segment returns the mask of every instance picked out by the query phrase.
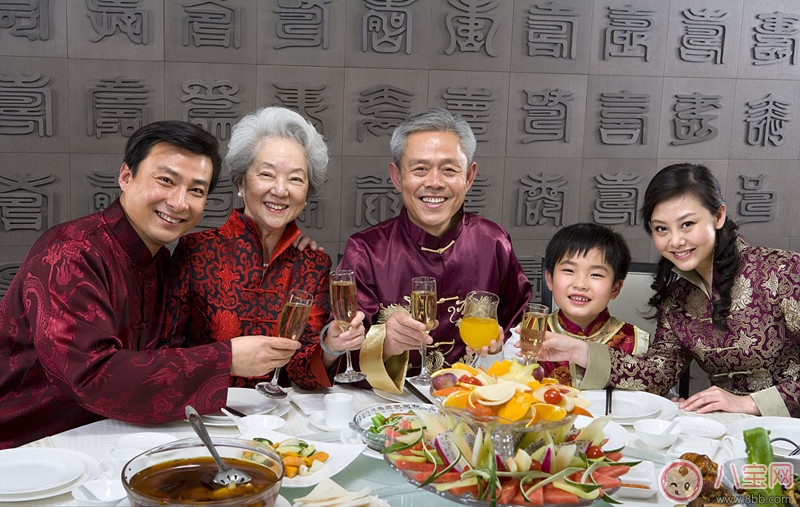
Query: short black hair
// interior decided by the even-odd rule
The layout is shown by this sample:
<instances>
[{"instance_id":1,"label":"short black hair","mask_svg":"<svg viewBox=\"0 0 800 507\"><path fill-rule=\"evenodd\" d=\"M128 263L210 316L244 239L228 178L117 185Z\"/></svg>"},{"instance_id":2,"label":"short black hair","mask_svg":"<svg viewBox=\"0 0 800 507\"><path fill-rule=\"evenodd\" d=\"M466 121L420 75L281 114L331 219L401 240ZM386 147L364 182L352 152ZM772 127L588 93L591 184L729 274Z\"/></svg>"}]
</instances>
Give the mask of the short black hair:
<instances>
[{"instance_id":1,"label":"short black hair","mask_svg":"<svg viewBox=\"0 0 800 507\"><path fill-rule=\"evenodd\" d=\"M559 229L549 242L546 248L545 259L545 270L552 274L557 263L567 257L577 255L584 256L591 250L595 248L599 250L604 260L612 269L614 273L614 283L620 280L624 280L627 275L631 262L630 250L623 236L609 228L598 224L590 223L578 223Z\"/></svg>"},{"instance_id":2,"label":"short black hair","mask_svg":"<svg viewBox=\"0 0 800 507\"><path fill-rule=\"evenodd\" d=\"M126 145L124 160L134 177L138 170L138 166L149 154L153 146L162 142L181 148L196 154L209 157L212 162L212 176L209 186L209 193L214 190L219 180L222 164L218 141L214 136L199 126L185 121L168 120L154 122L146 125L137 130L129 139Z\"/></svg>"}]
</instances>

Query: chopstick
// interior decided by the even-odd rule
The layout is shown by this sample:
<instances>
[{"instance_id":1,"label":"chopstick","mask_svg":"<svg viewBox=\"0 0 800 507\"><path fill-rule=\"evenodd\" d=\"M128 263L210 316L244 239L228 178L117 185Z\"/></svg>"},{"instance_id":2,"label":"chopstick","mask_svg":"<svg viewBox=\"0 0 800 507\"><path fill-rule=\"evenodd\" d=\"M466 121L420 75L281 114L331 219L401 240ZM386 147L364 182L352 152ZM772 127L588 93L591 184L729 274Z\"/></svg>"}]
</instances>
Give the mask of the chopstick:
<instances>
[{"instance_id":1,"label":"chopstick","mask_svg":"<svg viewBox=\"0 0 800 507\"><path fill-rule=\"evenodd\" d=\"M236 416L241 417L246 417L247 415L229 406L225 406L224 408L229 412Z\"/></svg>"},{"instance_id":2,"label":"chopstick","mask_svg":"<svg viewBox=\"0 0 800 507\"><path fill-rule=\"evenodd\" d=\"M421 392L408 380L406 380L405 383L406 388L420 400L427 404L432 404L433 402L426 396Z\"/></svg>"},{"instance_id":3,"label":"chopstick","mask_svg":"<svg viewBox=\"0 0 800 507\"><path fill-rule=\"evenodd\" d=\"M605 388L606 394L605 416L606 415L610 415L612 412L612 400L613 386L610 385Z\"/></svg>"}]
</instances>

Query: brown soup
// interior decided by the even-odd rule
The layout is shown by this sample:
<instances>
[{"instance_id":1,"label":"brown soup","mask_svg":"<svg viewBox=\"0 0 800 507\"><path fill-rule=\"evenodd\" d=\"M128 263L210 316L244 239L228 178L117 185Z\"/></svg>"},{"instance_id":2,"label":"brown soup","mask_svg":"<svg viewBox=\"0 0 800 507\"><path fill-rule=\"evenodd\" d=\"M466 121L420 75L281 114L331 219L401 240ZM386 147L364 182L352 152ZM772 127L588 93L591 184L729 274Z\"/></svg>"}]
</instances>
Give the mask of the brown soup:
<instances>
[{"instance_id":1,"label":"brown soup","mask_svg":"<svg viewBox=\"0 0 800 507\"><path fill-rule=\"evenodd\" d=\"M221 486L212 481L219 469L211 457L196 457L168 461L151 466L136 473L130 480L130 488L140 494L171 503L196 503L225 501L241 498L250 498L271 487L278 481L274 472L254 462L240 459L224 458L225 464L245 472L253 478L250 482L236 486Z\"/></svg>"}]
</instances>

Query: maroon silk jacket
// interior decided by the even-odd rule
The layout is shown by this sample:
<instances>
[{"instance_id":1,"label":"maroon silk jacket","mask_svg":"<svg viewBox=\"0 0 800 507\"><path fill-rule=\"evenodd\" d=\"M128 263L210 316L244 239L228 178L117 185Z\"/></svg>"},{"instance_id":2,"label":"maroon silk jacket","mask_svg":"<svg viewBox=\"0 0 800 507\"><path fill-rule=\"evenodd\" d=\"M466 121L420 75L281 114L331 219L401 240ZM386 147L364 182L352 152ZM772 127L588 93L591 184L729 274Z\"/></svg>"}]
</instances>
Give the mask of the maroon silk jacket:
<instances>
[{"instance_id":1,"label":"maroon silk jacket","mask_svg":"<svg viewBox=\"0 0 800 507\"><path fill-rule=\"evenodd\" d=\"M160 423L185 418L184 407L189 403L202 413L216 412L225 404L230 375L231 354L229 343L217 343L192 349L154 350L162 328L168 252L164 247L153 257L125 216L118 200L109 209L53 227L42 235L32 247L0 304L0 430L0 448L13 447L103 418L112 418L140 424Z\"/></svg>"},{"instance_id":2,"label":"maroon silk jacket","mask_svg":"<svg viewBox=\"0 0 800 507\"><path fill-rule=\"evenodd\" d=\"M320 330L328 322L329 308L328 284L331 261L327 254L306 249L301 252L291 244L301 232L293 221L288 225L266 268L259 230L254 221L239 210L234 210L225 224L218 228L184 236L174 251L170 271L170 291L165 330L161 346L184 347L227 341L240 335L258 335L277 336L280 313L291 289L303 289L314 296L314 304L304 333L300 339L303 345L281 371L281 377L286 376L303 389L313 389L332 386L331 375L325 370L318 341ZM253 387L256 383L271 379L270 374L264 377L231 377L232 386Z\"/></svg>"},{"instance_id":3,"label":"maroon silk jacket","mask_svg":"<svg viewBox=\"0 0 800 507\"><path fill-rule=\"evenodd\" d=\"M365 313L365 328L378 323L380 309L394 304L408 307L411 290L411 278L417 276L432 276L436 278L439 302L437 317L440 325L430 333L435 343L427 348L429 365L435 369L465 359L466 346L461 339L456 324L461 315L461 308L467 293L473 290L486 290L499 295L498 320L508 336L512 327L520 322L524 309L531 297L532 288L514 253L509 235L501 226L478 215L464 212L461 220L440 238L429 234L411 222L404 207L398 216L350 236L339 268L354 270L357 277L359 309ZM420 359L418 351L410 351L409 374L420 371Z\"/></svg>"}]
</instances>

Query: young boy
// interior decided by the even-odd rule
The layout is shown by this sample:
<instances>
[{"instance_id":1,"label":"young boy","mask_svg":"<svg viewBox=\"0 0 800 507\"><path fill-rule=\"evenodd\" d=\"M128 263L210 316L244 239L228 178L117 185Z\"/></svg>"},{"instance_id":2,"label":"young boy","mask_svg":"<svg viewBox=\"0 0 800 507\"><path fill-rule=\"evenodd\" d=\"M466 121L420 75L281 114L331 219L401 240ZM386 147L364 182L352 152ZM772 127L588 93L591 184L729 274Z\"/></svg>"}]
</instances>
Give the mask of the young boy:
<instances>
[{"instance_id":1,"label":"young boy","mask_svg":"<svg viewBox=\"0 0 800 507\"><path fill-rule=\"evenodd\" d=\"M578 223L560 229L549 242L545 254L545 281L559 310L550 314L548 321L548 331L586 340L603 343L635 355L643 354L649 346L649 333L631 324L623 322L609 314L608 303L620 293L631 262L630 251L623 237L607 227L590 223ZM539 362L547 375L566 385L572 385L572 379L582 375L582 370L567 362Z\"/></svg>"}]
</instances>

